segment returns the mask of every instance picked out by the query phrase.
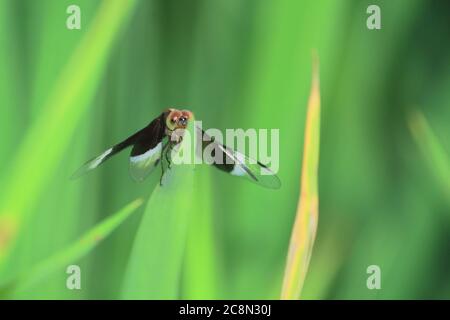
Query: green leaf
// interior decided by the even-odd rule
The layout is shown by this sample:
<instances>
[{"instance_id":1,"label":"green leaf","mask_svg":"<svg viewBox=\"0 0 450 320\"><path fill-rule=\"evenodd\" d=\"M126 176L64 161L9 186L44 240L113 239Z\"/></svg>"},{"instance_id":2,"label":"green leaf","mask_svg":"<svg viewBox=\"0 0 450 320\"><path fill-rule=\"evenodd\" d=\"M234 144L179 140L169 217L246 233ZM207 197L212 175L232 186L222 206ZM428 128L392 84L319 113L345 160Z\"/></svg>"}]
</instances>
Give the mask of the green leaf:
<instances>
[{"instance_id":1,"label":"green leaf","mask_svg":"<svg viewBox=\"0 0 450 320\"><path fill-rule=\"evenodd\" d=\"M163 186L158 185L154 190L149 200L141 223L134 241L125 277L122 294L124 299L175 299L179 297L180 289L180 279L182 268L182 264L186 243L188 223L194 197L194 164L189 164L177 165L173 162L171 169L166 171L163 181ZM191 140L184 137L180 150L195 150L195 138ZM191 137L196 137L192 119L187 130Z\"/></svg>"},{"instance_id":2,"label":"green leaf","mask_svg":"<svg viewBox=\"0 0 450 320\"><path fill-rule=\"evenodd\" d=\"M104 220L87 232L75 242L54 255L36 265L29 271L20 275L6 286L6 293L14 295L23 292L37 284L50 274L75 262L84 256L97 246L98 243L104 239L130 216L136 209L142 205L143 199L136 199L121 210Z\"/></svg>"},{"instance_id":3,"label":"green leaf","mask_svg":"<svg viewBox=\"0 0 450 320\"><path fill-rule=\"evenodd\" d=\"M195 177L195 200L190 217L193 222L189 224L186 253L184 262L183 281L183 291L182 298L190 300L193 299L217 299L218 291L219 268L215 232L213 217L214 210L213 203L214 196L210 173L212 168L206 165L196 170Z\"/></svg>"}]
</instances>

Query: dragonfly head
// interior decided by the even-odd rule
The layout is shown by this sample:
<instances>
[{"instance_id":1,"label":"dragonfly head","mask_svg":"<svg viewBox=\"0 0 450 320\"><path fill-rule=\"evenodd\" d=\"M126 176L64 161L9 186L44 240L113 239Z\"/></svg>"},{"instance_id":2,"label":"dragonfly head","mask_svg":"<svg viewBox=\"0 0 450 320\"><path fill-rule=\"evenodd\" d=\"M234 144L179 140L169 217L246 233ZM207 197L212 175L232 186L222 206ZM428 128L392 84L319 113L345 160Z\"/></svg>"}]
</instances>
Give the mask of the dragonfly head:
<instances>
[{"instance_id":1,"label":"dragonfly head","mask_svg":"<svg viewBox=\"0 0 450 320\"><path fill-rule=\"evenodd\" d=\"M171 131L178 129L184 129L188 126L188 121L192 118L192 114L189 110L184 110L170 109L170 111L166 119L166 124L167 128Z\"/></svg>"}]
</instances>

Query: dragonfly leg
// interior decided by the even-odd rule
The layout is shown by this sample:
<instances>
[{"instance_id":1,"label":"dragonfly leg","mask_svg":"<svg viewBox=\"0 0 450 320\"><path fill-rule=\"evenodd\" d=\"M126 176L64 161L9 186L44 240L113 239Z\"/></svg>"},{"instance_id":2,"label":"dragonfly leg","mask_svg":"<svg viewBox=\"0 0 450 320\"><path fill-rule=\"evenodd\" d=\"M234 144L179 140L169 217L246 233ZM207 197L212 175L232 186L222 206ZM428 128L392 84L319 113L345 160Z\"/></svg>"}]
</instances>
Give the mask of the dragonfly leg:
<instances>
[{"instance_id":1,"label":"dragonfly leg","mask_svg":"<svg viewBox=\"0 0 450 320\"><path fill-rule=\"evenodd\" d=\"M169 153L172 149L172 145L171 143L165 154L166 161L168 162L168 169L171 169L171 162L170 158Z\"/></svg>"},{"instance_id":2,"label":"dragonfly leg","mask_svg":"<svg viewBox=\"0 0 450 320\"><path fill-rule=\"evenodd\" d=\"M169 142L165 144L161 151L160 161L161 165L162 173L161 171L160 182L160 186L163 186L163 184L162 182L165 171L164 166L164 160L163 155L164 157L164 152L165 152L169 144Z\"/></svg>"},{"instance_id":3,"label":"dragonfly leg","mask_svg":"<svg viewBox=\"0 0 450 320\"><path fill-rule=\"evenodd\" d=\"M160 182L160 186L163 186L162 180L165 172L164 167L164 163L161 158L160 164L161 162L160 166L161 164L161 171Z\"/></svg>"}]
</instances>

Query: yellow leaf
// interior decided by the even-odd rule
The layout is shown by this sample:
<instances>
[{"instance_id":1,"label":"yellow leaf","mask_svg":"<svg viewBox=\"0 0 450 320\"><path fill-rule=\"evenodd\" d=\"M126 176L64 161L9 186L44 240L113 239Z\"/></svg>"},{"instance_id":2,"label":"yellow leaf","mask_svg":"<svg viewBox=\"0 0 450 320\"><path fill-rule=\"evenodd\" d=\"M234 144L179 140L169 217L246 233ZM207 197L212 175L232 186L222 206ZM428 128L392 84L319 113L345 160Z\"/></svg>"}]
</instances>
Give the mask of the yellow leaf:
<instances>
[{"instance_id":1,"label":"yellow leaf","mask_svg":"<svg viewBox=\"0 0 450 320\"><path fill-rule=\"evenodd\" d=\"M319 80L318 61L314 56L312 76L312 84L307 111L301 179L301 190L297 212L291 236L286 265L281 295L281 299L299 299L307 272L314 242L318 223L318 169L320 134L320 95Z\"/></svg>"}]
</instances>

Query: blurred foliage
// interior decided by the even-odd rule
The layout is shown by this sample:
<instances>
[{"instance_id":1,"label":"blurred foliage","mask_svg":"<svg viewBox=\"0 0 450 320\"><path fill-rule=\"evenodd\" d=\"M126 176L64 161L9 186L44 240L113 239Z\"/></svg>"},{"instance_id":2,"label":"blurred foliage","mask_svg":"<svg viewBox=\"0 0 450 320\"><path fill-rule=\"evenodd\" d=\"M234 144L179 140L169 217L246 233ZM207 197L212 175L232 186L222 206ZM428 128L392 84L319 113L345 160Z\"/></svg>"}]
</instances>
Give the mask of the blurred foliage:
<instances>
[{"instance_id":1,"label":"blurred foliage","mask_svg":"<svg viewBox=\"0 0 450 320\"><path fill-rule=\"evenodd\" d=\"M20 297L21 293L26 295L33 287L39 286L39 281L45 280L47 276L60 269L69 266L74 267L70 265L90 252L98 243L104 239L131 215L143 203L142 199L137 199L121 210L105 219L86 233L76 241L52 256L37 264L30 270L25 270L23 274L19 274L4 286L9 291L5 293L14 297ZM69 269L68 275L72 274Z\"/></svg>"},{"instance_id":2,"label":"blurred foliage","mask_svg":"<svg viewBox=\"0 0 450 320\"><path fill-rule=\"evenodd\" d=\"M320 218L315 246L302 295L308 299L345 298L450 298L449 200L439 181L449 181L450 176L436 179L432 164L422 153L433 150L450 151L450 46L445 39L450 39L450 2L439 0L345 0L107 0L0 0L0 271L0 284L17 272L23 274L71 244L98 223L138 197L149 198L160 177L156 173L143 184L135 184L129 177L126 151L77 182L68 179L80 164L146 125L167 106L190 108L207 128L280 128L280 190L268 190L201 165L194 169L194 188L181 198L191 202L184 237L186 251L167 269L179 268L179 278L170 279L175 287L150 288L153 297L165 298L169 289L173 298L279 298L286 255L297 204L307 102L311 80L311 49L316 47L321 63L321 137L319 174ZM152 209L153 198L79 261L82 272L82 290L66 290L66 267L55 270L35 287L20 295L25 298L102 299L123 297L131 264L141 269L136 251L149 255L160 243L137 243L157 235L144 235L155 217L173 213L181 205L170 190L159 198L165 204ZM426 145L430 137L413 137L408 127L408 114L419 106L433 135L433 146ZM82 30L68 30L65 25L68 5L79 4L82 14ZM371 3L381 6L382 30L366 29L366 9ZM367 290L367 266L377 264L382 270L381 290ZM157 278L160 266L148 267L141 279ZM162 237L176 236L169 229L157 231ZM446 168L443 157L438 166Z\"/></svg>"}]
</instances>

